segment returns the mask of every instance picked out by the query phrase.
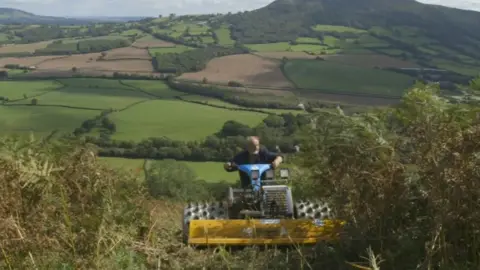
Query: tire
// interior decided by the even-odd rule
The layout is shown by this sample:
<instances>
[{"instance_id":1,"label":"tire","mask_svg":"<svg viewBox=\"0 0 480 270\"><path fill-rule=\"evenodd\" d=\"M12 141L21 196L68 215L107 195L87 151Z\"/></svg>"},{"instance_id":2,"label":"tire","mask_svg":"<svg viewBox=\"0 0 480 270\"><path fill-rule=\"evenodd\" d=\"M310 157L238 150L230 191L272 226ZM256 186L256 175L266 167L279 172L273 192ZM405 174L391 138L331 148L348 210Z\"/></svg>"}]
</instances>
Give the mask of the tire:
<instances>
[{"instance_id":1,"label":"tire","mask_svg":"<svg viewBox=\"0 0 480 270\"><path fill-rule=\"evenodd\" d=\"M295 203L295 215L297 219L329 219L333 218L333 211L327 203L316 200L300 200Z\"/></svg>"},{"instance_id":2,"label":"tire","mask_svg":"<svg viewBox=\"0 0 480 270\"><path fill-rule=\"evenodd\" d=\"M191 220L221 220L228 219L228 212L224 204L220 202L195 202L187 204L184 209L182 217L182 240L185 245L189 244L188 243L189 231L189 225Z\"/></svg>"}]
</instances>

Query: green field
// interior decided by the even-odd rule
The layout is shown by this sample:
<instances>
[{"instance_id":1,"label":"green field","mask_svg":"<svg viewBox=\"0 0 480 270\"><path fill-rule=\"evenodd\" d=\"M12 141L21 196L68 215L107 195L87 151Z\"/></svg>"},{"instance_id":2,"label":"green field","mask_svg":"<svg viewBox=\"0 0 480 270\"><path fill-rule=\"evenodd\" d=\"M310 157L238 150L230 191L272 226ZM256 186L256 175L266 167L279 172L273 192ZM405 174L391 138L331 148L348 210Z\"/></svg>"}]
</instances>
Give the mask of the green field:
<instances>
[{"instance_id":1,"label":"green field","mask_svg":"<svg viewBox=\"0 0 480 270\"><path fill-rule=\"evenodd\" d=\"M317 38L305 37L300 37L296 39L296 42L300 44L304 43L311 44L311 43L318 44L322 44L322 42L321 40Z\"/></svg>"},{"instance_id":2,"label":"green field","mask_svg":"<svg viewBox=\"0 0 480 270\"><path fill-rule=\"evenodd\" d=\"M57 129L64 132L72 132L75 128L79 127L82 122L97 115L100 112L96 111L52 107L16 106L0 106L0 134L4 135L11 134L25 135L32 131L35 136L44 136Z\"/></svg>"},{"instance_id":3,"label":"green field","mask_svg":"<svg viewBox=\"0 0 480 270\"><path fill-rule=\"evenodd\" d=\"M315 31L324 32L342 32L359 33L363 33L367 32L365 30L348 27L343 26L327 25L316 25L311 28Z\"/></svg>"},{"instance_id":4,"label":"green field","mask_svg":"<svg viewBox=\"0 0 480 270\"><path fill-rule=\"evenodd\" d=\"M212 105L217 106L221 106L229 108L246 108L241 106L226 102L223 101L218 99L208 97L197 95L185 95L187 96L182 96L182 99L190 101L202 102L203 103ZM278 114L287 113L297 114L300 113L304 113L304 111L297 110L275 109L267 109L263 108L260 110L264 111Z\"/></svg>"},{"instance_id":5,"label":"green field","mask_svg":"<svg viewBox=\"0 0 480 270\"><path fill-rule=\"evenodd\" d=\"M23 99L25 94L28 98L29 97L35 96L61 87L62 85L56 82L52 81L34 81L20 82L0 81L0 97L6 97L11 100Z\"/></svg>"},{"instance_id":6,"label":"green field","mask_svg":"<svg viewBox=\"0 0 480 270\"><path fill-rule=\"evenodd\" d=\"M291 45L287 42L277 42L277 43L257 44L245 44L245 46L252 50L259 52L282 52L287 50Z\"/></svg>"},{"instance_id":7,"label":"green field","mask_svg":"<svg viewBox=\"0 0 480 270\"><path fill-rule=\"evenodd\" d=\"M179 101L163 100L153 100L132 107L124 111L112 114L111 119L117 124L117 131L113 137L114 139L139 141L151 137L159 137L164 136L178 140L200 140L217 132L223 125L226 121L235 119L237 121L251 126L255 126L263 120L266 115L258 113L239 111L233 111Z\"/></svg>"},{"instance_id":8,"label":"green field","mask_svg":"<svg viewBox=\"0 0 480 270\"><path fill-rule=\"evenodd\" d=\"M174 47L161 47L149 48L149 52L151 56L155 56L157 54L176 53L181 53L189 50L193 50L195 48L185 46L183 45L177 45Z\"/></svg>"},{"instance_id":9,"label":"green field","mask_svg":"<svg viewBox=\"0 0 480 270\"><path fill-rule=\"evenodd\" d=\"M215 31L215 32L218 38L219 42L220 45L227 46L233 45L235 42L235 41L231 39L230 32L230 30L226 27L222 27L216 30Z\"/></svg>"},{"instance_id":10,"label":"green field","mask_svg":"<svg viewBox=\"0 0 480 270\"><path fill-rule=\"evenodd\" d=\"M226 172L223 168L223 163L219 162L195 162L177 161L186 165L196 172L197 177L198 175L198 180L204 180L208 182L217 182L224 181L233 182L238 179L238 172L230 173ZM138 175L143 180L145 176L143 169L144 161L143 159L130 159L122 158L104 157L99 158L100 162L112 167L114 169L122 170L126 170L133 173L134 175Z\"/></svg>"},{"instance_id":11,"label":"green field","mask_svg":"<svg viewBox=\"0 0 480 270\"><path fill-rule=\"evenodd\" d=\"M309 60L291 60L285 64L284 68L286 76L296 84L298 88L321 89L331 91L364 93L394 95L401 95L413 82L413 78L408 76L388 71L358 67L325 61Z\"/></svg>"},{"instance_id":12,"label":"green field","mask_svg":"<svg viewBox=\"0 0 480 270\"><path fill-rule=\"evenodd\" d=\"M38 100L38 104L45 105L58 105L99 109L121 109L129 105L143 100L147 100L151 98L150 96L127 86L122 85L116 80L94 79L78 79L63 79L59 81L67 85L66 87L49 92L37 98ZM29 104L31 100L20 100L14 104ZM20 85L24 84L24 82L12 82L12 85L16 83Z\"/></svg>"}]
</instances>

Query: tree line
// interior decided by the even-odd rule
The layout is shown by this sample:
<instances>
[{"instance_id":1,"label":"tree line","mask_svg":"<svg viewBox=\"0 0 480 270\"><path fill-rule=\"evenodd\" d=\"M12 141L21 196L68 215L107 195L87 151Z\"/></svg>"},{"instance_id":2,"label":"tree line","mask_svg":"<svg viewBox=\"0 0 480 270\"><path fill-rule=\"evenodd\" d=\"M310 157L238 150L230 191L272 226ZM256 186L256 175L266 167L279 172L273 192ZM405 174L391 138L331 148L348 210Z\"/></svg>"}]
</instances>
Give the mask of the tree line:
<instances>
[{"instance_id":1,"label":"tree line","mask_svg":"<svg viewBox=\"0 0 480 270\"><path fill-rule=\"evenodd\" d=\"M187 142L174 140L164 137L146 139L139 142L114 140L110 137L116 132L116 125L107 116L113 111L104 111L97 117L84 121L81 126L73 131L75 136L84 138L86 142L94 144L101 148L98 152L99 156L150 159L170 159L192 161L223 161L229 159L237 152L243 149L246 136L255 135L262 137L262 144L273 150L278 149L285 154L295 152L300 141L298 134L310 121L309 116L302 114L296 114L268 115L260 124L253 128L233 120L227 121L219 131L202 141L191 141ZM87 134L94 129L100 132L98 138Z\"/></svg>"},{"instance_id":2,"label":"tree line","mask_svg":"<svg viewBox=\"0 0 480 270\"><path fill-rule=\"evenodd\" d=\"M50 43L46 48L40 49L35 50L34 55L65 55L78 54L93 53L102 52L117 48L127 47L131 45L131 43L129 40L118 38L120 39L105 39L85 40L81 40L77 42L69 43L63 43L61 40Z\"/></svg>"}]
</instances>

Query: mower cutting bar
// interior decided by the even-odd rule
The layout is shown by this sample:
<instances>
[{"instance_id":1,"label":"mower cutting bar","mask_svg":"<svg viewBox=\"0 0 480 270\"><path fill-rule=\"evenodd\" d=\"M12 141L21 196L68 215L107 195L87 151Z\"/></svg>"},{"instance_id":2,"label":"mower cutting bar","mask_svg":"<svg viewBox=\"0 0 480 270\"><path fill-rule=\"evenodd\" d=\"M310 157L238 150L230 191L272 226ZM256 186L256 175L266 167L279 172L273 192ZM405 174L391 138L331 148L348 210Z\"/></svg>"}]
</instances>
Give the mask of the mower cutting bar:
<instances>
[{"instance_id":1,"label":"mower cutting bar","mask_svg":"<svg viewBox=\"0 0 480 270\"><path fill-rule=\"evenodd\" d=\"M270 219L268 220L254 219L248 220L191 220L189 228L189 238L188 243L195 245L281 245L304 244L314 244L320 241L331 241L339 238L341 228L345 223L340 221L330 220L288 220Z\"/></svg>"}]
</instances>

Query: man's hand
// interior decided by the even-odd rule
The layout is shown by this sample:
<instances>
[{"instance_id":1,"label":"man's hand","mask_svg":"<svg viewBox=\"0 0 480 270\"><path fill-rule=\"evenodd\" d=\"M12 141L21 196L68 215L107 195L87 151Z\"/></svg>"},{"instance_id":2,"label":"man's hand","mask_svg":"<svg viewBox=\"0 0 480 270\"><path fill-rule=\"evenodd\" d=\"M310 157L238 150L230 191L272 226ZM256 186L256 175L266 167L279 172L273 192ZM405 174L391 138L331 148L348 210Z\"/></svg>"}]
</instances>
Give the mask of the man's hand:
<instances>
[{"instance_id":1,"label":"man's hand","mask_svg":"<svg viewBox=\"0 0 480 270\"><path fill-rule=\"evenodd\" d=\"M224 165L224 169L227 170L231 169L232 165L232 163L230 162L226 162Z\"/></svg>"},{"instance_id":2,"label":"man's hand","mask_svg":"<svg viewBox=\"0 0 480 270\"><path fill-rule=\"evenodd\" d=\"M280 164L283 160L281 156L279 156L271 163L272 169L276 169Z\"/></svg>"}]
</instances>

